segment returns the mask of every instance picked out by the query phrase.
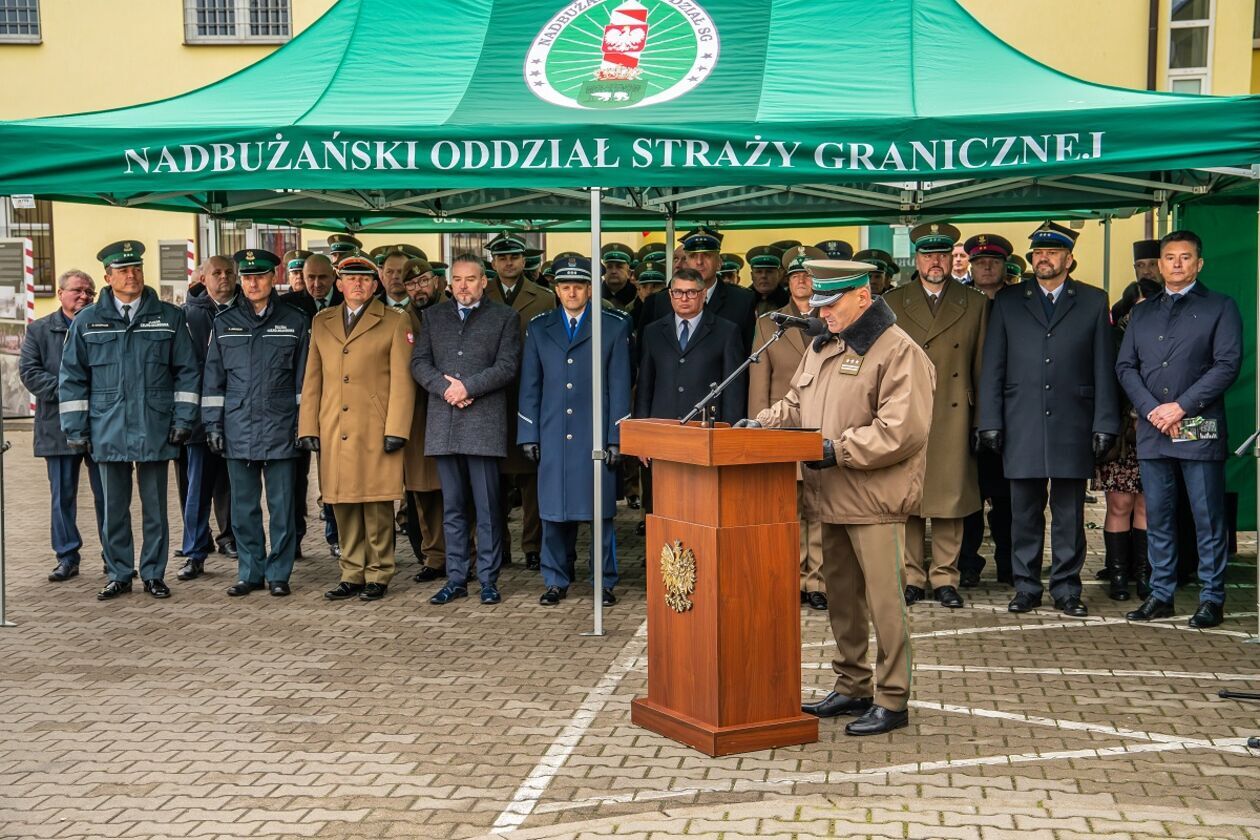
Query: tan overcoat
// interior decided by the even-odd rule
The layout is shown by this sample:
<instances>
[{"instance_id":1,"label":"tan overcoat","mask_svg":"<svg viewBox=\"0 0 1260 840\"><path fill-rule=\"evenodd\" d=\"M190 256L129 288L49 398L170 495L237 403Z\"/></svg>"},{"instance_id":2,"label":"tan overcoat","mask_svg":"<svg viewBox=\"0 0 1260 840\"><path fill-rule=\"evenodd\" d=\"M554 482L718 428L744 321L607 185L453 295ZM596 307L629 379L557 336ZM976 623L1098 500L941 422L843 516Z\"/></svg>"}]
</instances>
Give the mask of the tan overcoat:
<instances>
[{"instance_id":1,"label":"tan overcoat","mask_svg":"<svg viewBox=\"0 0 1260 840\"><path fill-rule=\"evenodd\" d=\"M786 331L783 337L769 348L761 357L759 362L749 368L748 418L754 417L761 411L769 407L787 393L807 346L807 338L802 330L793 328ZM753 347L759 347L772 337L777 327L769 318L758 318ZM790 302L776 311L799 317L801 313L794 303Z\"/></svg>"},{"instance_id":2,"label":"tan overcoat","mask_svg":"<svg viewBox=\"0 0 1260 840\"><path fill-rule=\"evenodd\" d=\"M984 339L989 308L987 297L981 292L953 281L944 283L935 317L918 281L887 291L883 298L898 319L898 325L925 351L935 368L937 385L928 444L921 517L963 518L981 508L976 461L971 449L971 434L974 426Z\"/></svg>"},{"instance_id":3,"label":"tan overcoat","mask_svg":"<svg viewBox=\"0 0 1260 840\"><path fill-rule=\"evenodd\" d=\"M320 311L313 320L309 354L305 373L298 436L317 436L320 440L319 466L320 490L324 503L343 504L402 499L404 452L384 453L385 436L407 439L411 433L416 389L409 370L413 336L411 320L406 314L389 309L377 298L366 303L366 308L348 338L344 330L345 304Z\"/></svg>"}]
</instances>

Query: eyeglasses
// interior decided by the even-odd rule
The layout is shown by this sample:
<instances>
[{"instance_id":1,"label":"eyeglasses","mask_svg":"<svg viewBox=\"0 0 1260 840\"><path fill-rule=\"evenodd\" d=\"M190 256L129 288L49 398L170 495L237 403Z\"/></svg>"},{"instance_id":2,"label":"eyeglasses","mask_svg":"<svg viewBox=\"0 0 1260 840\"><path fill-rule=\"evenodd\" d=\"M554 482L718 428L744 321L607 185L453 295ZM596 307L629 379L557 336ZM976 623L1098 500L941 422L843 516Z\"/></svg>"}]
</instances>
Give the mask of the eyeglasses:
<instances>
[{"instance_id":1,"label":"eyeglasses","mask_svg":"<svg viewBox=\"0 0 1260 840\"><path fill-rule=\"evenodd\" d=\"M694 299L704 294L704 290L695 290L671 289L669 292L670 296L675 299Z\"/></svg>"},{"instance_id":2,"label":"eyeglasses","mask_svg":"<svg viewBox=\"0 0 1260 840\"><path fill-rule=\"evenodd\" d=\"M89 298L95 298L95 292L90 289L84 289L82 288L78 289L66 288L61 291L68 293L85 296Z\"/></svg>"}]
</instances>

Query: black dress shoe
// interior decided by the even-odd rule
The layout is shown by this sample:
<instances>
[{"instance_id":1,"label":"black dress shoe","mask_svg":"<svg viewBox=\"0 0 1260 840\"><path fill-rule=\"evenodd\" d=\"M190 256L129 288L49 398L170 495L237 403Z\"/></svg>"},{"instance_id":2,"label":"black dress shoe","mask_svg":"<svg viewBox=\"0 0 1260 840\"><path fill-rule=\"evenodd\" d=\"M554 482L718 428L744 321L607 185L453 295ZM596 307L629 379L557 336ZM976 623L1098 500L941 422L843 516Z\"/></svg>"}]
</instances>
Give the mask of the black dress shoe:
<instances>
[{"instance_id":1,"label":"black dress shoe","mask_svg":"<svg viewBox=\"0 0 1260 840\"><path fill-rule=\"evenodd\" d=\"M1204 629L1218 626L1222 623L1224 618L1223 605L1214 602L1204 601L1199 606L1195 613L1188 621L1188 625L1193 628Z\"/></svg>"},{"instance_id":2,"label":"black dress shoe","mask_svg":"<svg viewBox=\"0 0 1260 840\"><path fill-rule=\"evenodd\" d=\"M1008 611L1014 613L1025 613L1042 606L1042 597L1026 593L1021 592L1016 594L1008 604Z\"/></svg>"},{"instance_id":3,"label":"black dress shoe","mask_svg":"<svg viewBox=\"0 0 1260 840\"><path fill-rule=\"evenodd\" d=\"M437 580L445 577L445 570L434 569L425 565L413 578L413 582L422 583Z\"/></svg>"},{"instance_id":4,"label":"black dress shoe","mask_svg":"<svg viewBox=\"0 0 1260 840\"><path fill-rule=\"evenodd\" d=\"M964 602L961 596L953 586L938 587L934 591L934 599L943 606L952 609L957 609L964 606Z\"/></svg>"},{"instance_id":5,"label":"black dress shoe","mask_svg":"<svg viewBox=\"0 0 1260 840\"><path fill-rule=\"evenodd\" d=\"M132 585L130 581L125 582L111 581L96 595L97 599L102 601L115 598L132 591Z\"/></svg>"},{"instance_id":6,"label":"black dress shoe","mask_svg":"<svg viewBox=\"0 0 1260 840\"><path fill-rule=\"evenodd\" d=\"M79 575L79 567L77 563L67 559L60 561L53 571L48 576L48 581L53 582L62 582L71 578Z\"/></svg>"},{"instance_id":7,"label":"black dress shoe","mask_svg":"<svg viewBox=\"0 0 1260 840\"><path fill-rule=\"evenodd\" d=\"M861 736L883 734L907 726L909 717L907 710L895 711L873 704L866 713L856 720L848 724L845 728L846 735Z\"/></svg>"},{"instance_id":8,"label":"black dress shoe","mask_svg":"<svg viewBox=\"0 0 1260 840\"><path fill-rule=\"evenodd\" d=\"M500 603L502 599L497 587L492 585L482 586L480 593L480 602L484 605L491 605Z\"/></svg>"},{"instance_id":9,"label":"black dress shoe","mask_svg":"<svg viewBox=\"0 0 1260 840\"><path fill-rule=\"evenodd\" d=\"M218 552L221 553L231 558L238 558L238 552L236 544L234 540L225 540L218 544Z\"/></svg>"},{"instance_id":10,"label":"black dress shoe","mask_svg":"<svg viewBox=\"0 0 1260 840\"><path fill-rule=\"evenodd\" d=\"M1078 596L1069 596L1069 597L1055 600L1055 608L1059 610L1065 615L1072 617L1086 617L1089 611Z\"/></svg>"},{"instance_id":11,"label":"black dress shoe","mask_svg":"<svg viewBox=\"0 0 1260 840\"><path fill-rule=\"evenodd\" d=\"M541 562L540 555L535 552L527 552L525 555L525 567L527 570L536 571L541 569Z\"/></svg>"},{"instance_id":12,"label":"black dress shoe","mask_svg":"<svg viewBox=\"0 0 1260 840\"><path fill-rule=\"evenodd\" d=\"M363 591L363 585L342 581L335 588L324 593L324 597L329 600L342 600L354 597Z\"/></svg>"},{"instance_id":13,"label":"black dress shoe","mask_svg":"<svg viewBox=\"0 0 1260 840\"><path fill-rule=\"evenodd\" d=\"M340 559L341 555L341 549L338 542L328 543L330 553L333 559Z\"/></svg>"},{"instance_id":14,"label":"black dress shoe","mask_svg":"<svg viewBox=\"0 0 1260 840\"><path fill-rule=\"evenodd\" d=\"M605 588L602 592L602 606L609 607L615 605L618 599L611 588Z\"/></svg>"},{"instance_id":15,"label":"black dress shoe","mask_svg":"<svg viewBox=\"0 0 1260 840\"><path fill-rule=\"evenodd\" d=\"M270 583L270 593L272 596L281 597L287 596L291 594L291 590L287 581L274 581Z\"/></svg>"},{"instance_id":16,"label":"black dress shoe","mask_svg":"<svg viewBox=\"0 0 1260 840\"><path fill-rule=\"evenodd\" d=\"M169 588L162 579L158 578L143 582L144 590L150 594L153 598L162 599L170 597L171 593Z\"/></svg>"},{"instance_id":17,"label":"black dress shoe","mask_svg":"<svg viewBox=\"0 0 1260 840\"><path fill-rule=\"evenodd\" d=\"M373 601L380 600L386 595L388 587L384 584L370 582L365 585L362 591L359 595L359 599L363 601Z\"/></svg>"},{"instance_id":18,"label":"black dress shoe","mask_svg":"<svg viewBox=\"0 0 1260 840\"><path fill-rule=\"evenodd\" d=\"M635 531L637 535L642 536L646 536L646 521L640 521L636 526Z\"/></svg>"},{"instance_id":19,"label":"black dress shoe","mask_svg":"<svg viewBox=\"0 0 1260 840\"><path fill-rule=\"evenodd\" d=\"M184 558L188 555L181 549L179 549L174 552L173 556L176 558Z\"/></svg>"},{"instance_id":20,"label":"black dress shoe","mask_svg":"<svg viewBox=\"0 0 1260 840\"><path fill-rule=\"evenodd\" d=\"M979 586L981 578L980 571L968 570L960 573L960 586L963 588L974 588Z\"/></svg>"},{"instance_id":21,"label":"black dress shoe","mask_svg":"<svg viewBox=\"0 0 1260 840\"><path fill-rule=\"evenodd\" d=\"M924 589L920 587L911 585L906 585L904 592L905 605L909 606L924 599L926 594Z\"/></svg>"},{"instance_id":22,"label":"black dress shoe","mask_svg":"<svg viewBox=\"0 0 1260 840\"><path fill-rule=\"evenodd\" d=\"M826 611L828 608L828 601L826 595L821 592L812 592L807 595L806 601L811 609L819 611Z\"/></svg>"},{"instance_id":23,"label":"black dress shoe","mask_svg":"<svg viewBox=\"0 0 1260 840\"><path fill-rule=\"evenodd\" d=\"M177 579L181 581L189 581L195 579L204 573L204 560L189 559L177 574Z\"/></svg>"},{"instance_id":24,"label":"black dress shoe","mask_svg":"<svg viewBox=\"0 0 1260 840\"><path fill-rule=\"evenodd\" d=\"M1141 606L1134 610L1126 613L1125 618L1130 621L1148 621L1153 619L1171 617L1174 613L1174 605L1170 602L1165 602L1151 595L1146 599Z\"/></svg>"},{"instance_id":25,"label":"black dress shoe","mask_svg":"<svg viewBox=\"0 0 1260 840\"><path fill-rule=\"evenodd\" d=\"M629 495L626 500L628 509L639 510L642 506L641 498L637 495Z\"/></svg>"},{"instance_id":26,"label":"black dress shoe","mask_svg":"<svg viewBox=\"0 0 1260 840\"><path fill-rule=\"evenodd\" d=\"M555 606L562 600L567 597L567 587L550 586L540 597L539 600L540 605L547 606Z\"/></svg>"},{"instance_id":27,"label":"black dress shoe","mask_svg":"<svg viewBox=\"0 0 1260 840\"><path fill-rule=\"evenodd\" d=\"M873 699L869 697L861 698L854 698L832 691L822 700L816 703L801 705L802 712L822 718L827 718L844 715L854 716L866 713L873 705Z\"/></svg>"},{"instance_id":28,"label":"black dress shoe","mask_svg":"<svg viewBox=\"0 0 1260 840\"><path fill-rule=\"evenodd\" d=\"M435 605L444 605L456 599L468 597L468 591L466 587L456 587L448 584L440 589L435 595L430 598L430 604Z\"/></svg>"},{"instance_id":29,"label":"black dress shoe","mask_svg":"<svg viewBox=\"0 0 1260 840\"><path fill-rule=\"evenodd\" d=\"M225 591L229 596L238 597L247 595L252 592L263 589L264 583L252 583L244 581L238 581Z\"/></svg>"}]
</instances>

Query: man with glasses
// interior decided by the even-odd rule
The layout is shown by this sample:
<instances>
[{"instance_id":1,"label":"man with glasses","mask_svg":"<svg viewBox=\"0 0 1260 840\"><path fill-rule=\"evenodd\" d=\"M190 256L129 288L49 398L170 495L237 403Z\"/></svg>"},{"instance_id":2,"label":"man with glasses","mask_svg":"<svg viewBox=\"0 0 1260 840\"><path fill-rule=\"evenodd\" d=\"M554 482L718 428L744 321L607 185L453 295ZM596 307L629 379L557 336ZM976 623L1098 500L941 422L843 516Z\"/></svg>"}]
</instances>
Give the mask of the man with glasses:
<instances>
[{"instance_id":1,"label":"man with glasses","mask_svg":"<svg viewBox=\"0 0 1260 840\"><path fill-rule=\"evenodd\" d=\"M58 278L59 309L31 324L23 340L19 365L21 383L37 398L34 424L34 455L45 459L51 492L51 540L58 564L48 576L50 582L61 582L78 575L82 540L77 524L77 498L80 468L86 464L95 507L98 535L102 532L104 510L102 492L98 467L90 455L70 450L59 422L58 376L65 342L70 326L78 312L91 303L95 296L93 279L84 272L72 268Z\"/></svg>"}]
</instances>

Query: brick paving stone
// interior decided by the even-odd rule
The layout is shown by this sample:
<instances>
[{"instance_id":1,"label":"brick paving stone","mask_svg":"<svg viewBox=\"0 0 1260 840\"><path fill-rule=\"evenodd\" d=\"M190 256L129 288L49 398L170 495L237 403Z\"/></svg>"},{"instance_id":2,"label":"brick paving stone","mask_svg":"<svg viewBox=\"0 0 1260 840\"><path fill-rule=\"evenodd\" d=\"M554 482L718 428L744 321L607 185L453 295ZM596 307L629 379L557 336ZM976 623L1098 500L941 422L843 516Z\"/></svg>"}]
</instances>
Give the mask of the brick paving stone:
<instances>
[{"instance_id":1,"label":"brick paving stone","mask_svg":"<svg viewBox=\"0 0 1260 840\"><path fill-rule=\"evenodd\" d=\"M64 584L50 585L44 465L30 456L30 432L9 428L14 447L5 457L10 491L6 499L9 618L19 626L0 630L0 728L0 838L199 837L484 838L539 764L582 709L590 723L557 762L513 838L785 836L1037 838L1096 837L1260 837L1257 757L1209 745L1257 732L1255 709L1216 698L1218 687L1248 688L1260 670L1260 650L1234 635L1128 624L1119 619L1133 604L1109 602L1091 574L1101 561L1099 531L1089 530L1085 596L1092 619L1069 625L1048 607L1018 618L1004 612L1009 594L990 580L968 593L963 611L918 604L910 611L916 666L913 700L957 709L912 708L910 727L884 738L848 739L841 720L822 721L817 744L712 759L629 724L628 701L646 691L643 545L633 531L639 515L620 509L616 524L623 575L620 604L605 612L606 637L581 637L590 622L590 585L578 583L560 609L537 608L540 578L519 564L519 511L510 519L517 565L504 567L504 604L484 608L472 598L439 610L426 603L435 586L411 583L416 562L401 539L399 576L381 603L328 604L320 594L338 578L313 510L289 599L225 597L235 563L214 554L202 579L180 584L169 566L174 598L159 603L138 592L106 605L91 597L101 583L95 538L86 527L83 574ZM826 616L802 610L803 695L820 697L833 683ZM1229 570L1231 608L1255 600L1254 534L1243 534L1242 556ZM586 699L620 656L631 668L597 704ZM1229 616L1224 631L1254 633L1255 619ZM1197 591L1178 593L1179 613L1192 611ZM92 506L85 487L79 503L84 526ZM172 545L182 536L175 516Z\"/></svg>"}]
</instances>

